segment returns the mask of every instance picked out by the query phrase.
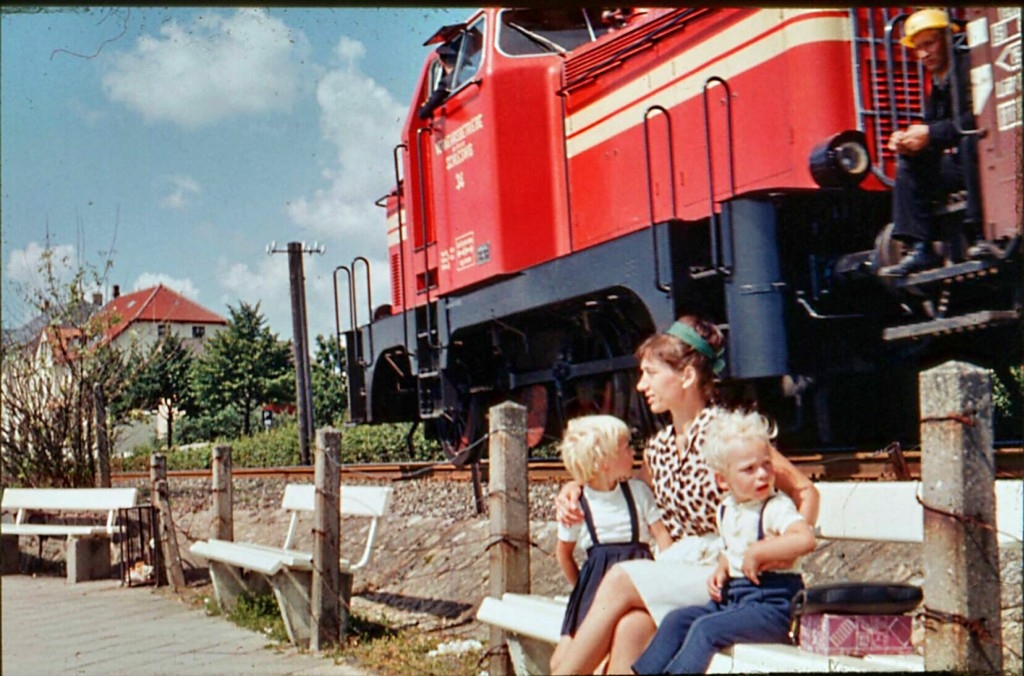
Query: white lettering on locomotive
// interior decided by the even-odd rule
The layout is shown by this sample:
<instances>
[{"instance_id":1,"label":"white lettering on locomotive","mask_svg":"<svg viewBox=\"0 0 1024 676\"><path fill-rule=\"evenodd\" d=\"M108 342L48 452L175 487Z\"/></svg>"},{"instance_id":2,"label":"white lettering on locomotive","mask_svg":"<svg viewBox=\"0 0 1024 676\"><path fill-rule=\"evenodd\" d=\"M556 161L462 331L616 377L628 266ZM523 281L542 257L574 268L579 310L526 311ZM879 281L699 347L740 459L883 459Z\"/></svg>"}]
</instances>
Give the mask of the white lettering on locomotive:
<instances>
[{"instance_id":1,"label":"white lettering on locomotive","mask_svg":"<svg viewBox=\"0 0 1024 676\"><path fill-rule=\"evenodd\" d=\"M473 156L473 143L465 143L464 145L460 145L456 150L445 158L446 169L450 170Z\"/></svg>"},{"instance_id":2,"label":"white lettering on locomotive","mask_svg":"<svg viewBox=\"0 0 1024 676\"><path fill-rule=\"evenodd\" d=\"M455 247L449 247L445 249L441 249L439 254L440 258L440 269L443 271L447 271L451 269L451 263L455 256Z\"/></svg>"},{"instance_id":3,"label":"white lettering on locomotive","mask_svg":"<svg viewBox=\"0 0 1024 676\"><path fill-rule=\"evenodd\" d=\"M468 121L444 136L438 141L434 142L435 154L449 153L445 158L446 170L450 170L473 156L473 144L467 141L468 137L475 133L483 128L483 113L474 116ZM464 186L464 180L459 187Z\"/></svg>"},{"instance_id":4,"label":"white lettering on locomotive","mask_svg":"<svg viewBox=\"0 0 1024 676\"><path fill-rule=\"evenodd\" d=\"M474 266L476 262L475 239L473 231L458 236L455 240L456 271L461 271Z\"/></svg>"}]
</instances>

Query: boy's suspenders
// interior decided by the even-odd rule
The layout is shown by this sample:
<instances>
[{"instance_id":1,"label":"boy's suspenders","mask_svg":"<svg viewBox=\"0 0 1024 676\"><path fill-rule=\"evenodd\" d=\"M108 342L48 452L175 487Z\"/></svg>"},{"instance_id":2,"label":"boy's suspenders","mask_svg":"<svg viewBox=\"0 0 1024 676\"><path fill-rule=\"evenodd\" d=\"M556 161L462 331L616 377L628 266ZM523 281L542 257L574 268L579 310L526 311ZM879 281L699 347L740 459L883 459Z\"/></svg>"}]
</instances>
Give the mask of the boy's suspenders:
<instances>
[{"instance_id":1,"label":"boy's suspenders","mask_svg":"<svg viewBox=\"0 0 1024 676\"><path fill-rule=\"evenodd\" d=\"M633 496L627 482L619 482L619 487L623 493L630 517L631 527L631 543L639 543L639 531L637 510ZM583 512L586 525L592 541L592 545L600 544L596 533L596 529L594 525L590 508L584 492L581 491L580 498L580 507Z\"/></svg>"},{"instance_id":2,"label":"boy's suspenders","mask_svg":"<svg viewBox=\"0 0 1024 676\"><path fill-rule=\"evenodd\" d=\"M769 497L763 502L760 510L758 524L757 541L764 539L764 513L767 505L777 494L777 493ZM719 530L720 530L724 521L725 504L724 502L719 504L718 517Z\"/></svg>"}]
</instances>

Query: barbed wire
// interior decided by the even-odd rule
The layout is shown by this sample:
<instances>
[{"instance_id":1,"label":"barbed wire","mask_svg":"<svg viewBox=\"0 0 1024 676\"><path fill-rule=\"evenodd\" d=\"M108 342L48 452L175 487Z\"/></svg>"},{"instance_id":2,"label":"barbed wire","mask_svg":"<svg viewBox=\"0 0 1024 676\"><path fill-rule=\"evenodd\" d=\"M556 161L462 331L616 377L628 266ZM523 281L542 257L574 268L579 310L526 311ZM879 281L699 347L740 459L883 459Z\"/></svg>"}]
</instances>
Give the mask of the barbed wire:
<instances>
[{"instance_id":1,"label":"barbed wire","mask_svg":"<svg viewBox=\"0 0 1024 676\"><path fill-rule=\"evenodd\" d=\"M915 498L925 511L932 512L958 521L967 526L983 529L1005 537L1018 543L1024 542L1021 535L1000 530L994 525L987 522L979 518L966 514L957 513L926 503L921 495L919 487Z\"/></svg>"},{"instance_id":2,"label":"barbed wire","mask_svg":"<svg viewBox=\"0 0 1024 676\"><path fill-rule=\"evenodd\" d=\"M954 624L962 627L980 644L986 644L999 646L1001 650L1008 652L1019 661L1023 658L1021 653L1008 645L1002 640L993 636L986 626L985 619L972 619L956 613L951 613L931 608L926 605L915 616L925 623L926 628L931 628L928 623Z\"/></svg>"}]
</instances>

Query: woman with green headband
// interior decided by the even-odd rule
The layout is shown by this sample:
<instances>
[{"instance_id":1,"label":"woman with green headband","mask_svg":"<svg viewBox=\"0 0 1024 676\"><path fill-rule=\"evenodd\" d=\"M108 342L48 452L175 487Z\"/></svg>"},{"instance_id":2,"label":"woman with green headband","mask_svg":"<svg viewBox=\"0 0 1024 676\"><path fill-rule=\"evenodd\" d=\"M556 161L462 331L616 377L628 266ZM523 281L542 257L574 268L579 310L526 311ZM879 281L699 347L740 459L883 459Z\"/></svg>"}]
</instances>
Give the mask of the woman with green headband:
<instances>
[{"instance_id":1,"label":"woman with green headband","mask_svg":"<svg viewBox=\"0 0 1024 676\"><path fill-rule=\"evenodd\" d=\"M552 673L593 673L607 655L606 673L631 673L631 666L645 648L665 614L678 607L705 604L708 600L706 582L718 555L715 513L723 496L701 452L708 422L718 413L715 378L724 368L724 337L715 325L693 316L683 316L665 332L647 338L636 351L642 373L637 386L654 414L668 413L672 423L650 439L645 450L641 477L650 485L675 544L652 560L617 563L603 578L586 619L578 629L561 662L551 665ZM811 525L817 518L818 494L811 481L774 448L771 449L779 489L790 495ZM584 519L578 507L579 486L571 482L562 489L556 501L559 520L570 524Z\"/></svg>"}]
</instances>

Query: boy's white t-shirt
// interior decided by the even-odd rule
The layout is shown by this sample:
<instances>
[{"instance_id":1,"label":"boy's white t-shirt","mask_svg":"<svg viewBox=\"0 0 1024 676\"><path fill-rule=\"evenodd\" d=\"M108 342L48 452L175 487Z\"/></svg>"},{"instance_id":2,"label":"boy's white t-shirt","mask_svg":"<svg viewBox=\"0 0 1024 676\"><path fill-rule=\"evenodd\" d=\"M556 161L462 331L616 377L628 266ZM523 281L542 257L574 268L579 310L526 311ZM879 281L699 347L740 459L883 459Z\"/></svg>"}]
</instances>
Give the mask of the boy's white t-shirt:
<instances>
[{"instance_id":1,"label":"boy's white t-shirt","mask_svg":"<svg viewBox=\"0 0 1024 676\"><path fill-rule=\"evenodd\" d=\"M585 486L583 490L588 502L599 542L603 544L629 542L632 535L629 513L624 494L621 487L617 486L609 491L600 491ZM648 525L661 520L661 514L651 490L643 481L631 478L628 482L637 511L639 541L647 543L651 541ZM569 527L558 522L557 536L559 541L572 542L585 549L593 544L584 521Z\"/></svg>"},{"instance_id":2,"label":"boy's white t-shirt","mask_svg":"<svg viewBox=\"0 0 1024 676\"><path fill-rule=\"evenodd\" d=\"M723 498L724 514L724 523L719 522L718 526L722 542L722 551L728 561L730 577L745 577L742 568L743 557L748 546L757 541L758 521L763 519L763 534L765 539L781 535L795 522L804 519L791 498L784 493L777 492L766 501L749 501L737 504L730 493ZM774 573L800 573L800 563L799 558L790 569L773 571ZM763 517L760 510L764 504Z\"/></svg>"}]
</instances>

